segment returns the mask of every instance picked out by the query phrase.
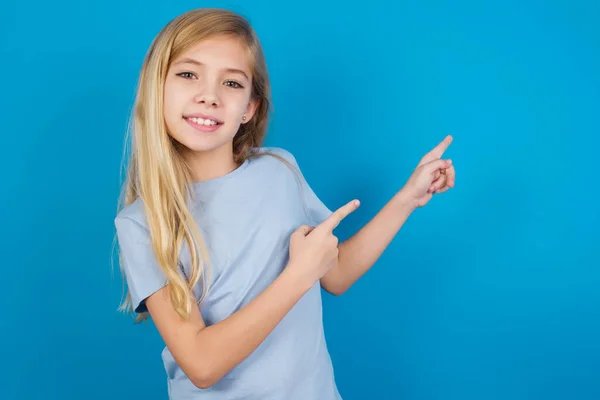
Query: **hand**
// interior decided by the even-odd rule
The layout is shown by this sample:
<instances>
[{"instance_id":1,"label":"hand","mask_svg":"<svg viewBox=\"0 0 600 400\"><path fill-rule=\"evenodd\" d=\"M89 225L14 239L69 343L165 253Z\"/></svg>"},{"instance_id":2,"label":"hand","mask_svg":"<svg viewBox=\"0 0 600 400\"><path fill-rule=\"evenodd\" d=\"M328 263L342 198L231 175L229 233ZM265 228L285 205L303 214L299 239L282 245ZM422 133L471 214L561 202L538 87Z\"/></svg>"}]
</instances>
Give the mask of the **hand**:
<instances>
[{"instance_id":1,"label":"hand","mask_svg":"<svg viewBox=\"0 0 600 400\"><path fill-rule=\"evenodd\" d=\"M455 170L451 160L444 160L440 158L453 140L452 136L448 135L445 139L421 159L415 170L408 180L402 191L416 207L421 207L428 203L434 193L442 193L453 187L455 183Z\"/></svg>"},{"instance_id":2,"label":"hand","mask_svg":"<svg viewBox=\"0 0 600 400\"><path fill-rule=\"evenodd\" d=\"M333 231L344 218L357 209L360 204L358 200L353 200L332 213L326 220L314 228L309 226L304 225L297 229L292 235L290 239L290 260L288 268L296 272L311 286L328 272L336 263L338 255L338 238L333 235Z\"/></svg>"}]
</instances>

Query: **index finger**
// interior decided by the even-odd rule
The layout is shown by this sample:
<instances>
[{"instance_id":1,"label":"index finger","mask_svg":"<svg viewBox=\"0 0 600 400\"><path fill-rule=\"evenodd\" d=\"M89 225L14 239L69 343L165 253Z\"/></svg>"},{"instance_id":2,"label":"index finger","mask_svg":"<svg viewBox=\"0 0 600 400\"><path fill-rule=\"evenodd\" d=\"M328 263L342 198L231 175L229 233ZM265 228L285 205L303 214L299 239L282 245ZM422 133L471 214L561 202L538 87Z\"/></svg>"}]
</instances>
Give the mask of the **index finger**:
<instances>
[{"instance_id":1,"label":"index finger","mask_svg":"<svg viewBox=\"0 0 600 400\"><path fill-rule=\"evenodd\" d=\"M426 155L423 159L424 163L432 161L441 158L443 154L451 143L453 139L452 135L447 135L449 136L446 136L442 142L441 142L434 148L428 153Z\"/></svg>"},{"instance_id":2,"label":"index finger","mask_svg":"<svg viewBox=\"0 0 600 400\"><path fill-rule=\"evenodd\" d=\"M453 139L454 138L450 135L449 135L445 137L443 141L438 144L431 152L436 158L440 158L451 143Z\"/></svg>"},{"instance_id":3,"label":"index finger","mask_svg":"<svg viewBox=\"0 0 600 400\"><path fill-rule=\"evenodd\" d=\"M325 229L329 231L333 231L339 224L339 223L351 213L357 209L360 204L359 200L353 200L348 203L334 211L328 218L318 226L323 228L320 229Z\"/></svg>"}]
</instances>

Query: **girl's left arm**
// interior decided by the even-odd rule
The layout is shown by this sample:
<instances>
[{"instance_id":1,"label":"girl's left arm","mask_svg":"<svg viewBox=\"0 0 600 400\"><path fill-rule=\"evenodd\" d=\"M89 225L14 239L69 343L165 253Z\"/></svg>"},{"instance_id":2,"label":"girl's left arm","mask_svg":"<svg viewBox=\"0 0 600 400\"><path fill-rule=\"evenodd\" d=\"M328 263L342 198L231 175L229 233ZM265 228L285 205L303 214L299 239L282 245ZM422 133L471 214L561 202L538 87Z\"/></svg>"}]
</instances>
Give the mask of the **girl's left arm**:
<instances>
[{"instance_id":1,"label":"girl's left arm","mask_svg":"<svg viewBox=\"0 0 600 400\"><path fill-rule=\"evenodd\" d=\"M337 265L332 268L320 281L322 287L331 294L341 295L372 267L390 243L415 208L414 202L401 190L387 203L376 216L353 236L347 240L339 244L339 252Z\"/></svg>"},{"instance_id":2,"label":"girl's left arm","mask_svg":"<svg viewBox=\"0 0 600 400\"><path fill-rule=\"evenodd\" d=\"M455 171L451 161L440 159L452 140L450 135L422 158L405 185L380 211L376 216L353 236L347 240L339 244L339 253L337 263L320 281L322 287L331 294L341 295L372 267L415 209L423 206L428 203L435 193L442 193L453 187L455 180Z\"/></svg>"}]
</instances>

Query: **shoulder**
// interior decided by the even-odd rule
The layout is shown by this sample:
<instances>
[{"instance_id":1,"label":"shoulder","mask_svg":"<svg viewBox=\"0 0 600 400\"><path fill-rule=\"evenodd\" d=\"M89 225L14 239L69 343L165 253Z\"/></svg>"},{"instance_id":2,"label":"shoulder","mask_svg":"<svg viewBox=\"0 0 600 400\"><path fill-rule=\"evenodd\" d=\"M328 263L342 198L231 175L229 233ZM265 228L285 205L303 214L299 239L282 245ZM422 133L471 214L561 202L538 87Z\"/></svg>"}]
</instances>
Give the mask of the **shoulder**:
<instances>
[{"instance_id":1,"label":"shoulder","mask_svg":"<svg viewBox=\"0 0 600 400\"><path fill-rule=\"evenodd\" d=\"M143 201L139 198L133 202L120 210L114 220L117 231L122 231L126 230L129 231L133 228L147 230L147 224L145 214Z\"/></svg>"},{"instance_id":2,"label":"shoulder","mask_svg":"<svg viewBox=\"0 0 600 400\"><path fill-rule=\"evenodd\" d=\"M296 159L292 152L288 150L281 147L260 147L255 149L255 154L259 157L259 161L270 164L275 162L276 163L282 164L282 161L291 164L297 168L298 164Z\"/></svg>"},{"instance_id":3,"label":"shoulder","mask_svg":"<svg viewBox=\"0 0 600 400\"><path fill-rule=\"evenodd\" d=\"M280 147L260 147L259 150L261 152L274 154L286 158L288 161L294 159L294 155L288 150L284 148Z\"/></svg>"}]
</instances>

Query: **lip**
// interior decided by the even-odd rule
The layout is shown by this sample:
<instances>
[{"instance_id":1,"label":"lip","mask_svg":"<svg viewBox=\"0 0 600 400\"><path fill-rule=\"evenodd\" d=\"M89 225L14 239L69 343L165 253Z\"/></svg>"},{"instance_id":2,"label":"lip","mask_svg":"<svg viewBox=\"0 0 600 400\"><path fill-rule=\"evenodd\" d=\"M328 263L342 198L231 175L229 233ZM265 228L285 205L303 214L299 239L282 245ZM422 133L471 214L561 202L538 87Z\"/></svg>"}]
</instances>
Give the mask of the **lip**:
<instances>
[{"instance_id":1,"label":"lip","mask_svg":"<svg viewBox=\"0 0 600 400\"><path fill-rule=\"evenodd\" d=\"M197 113L195 114L188 114L183 116L183 118L187 120L189 118L199 118L212 120L216 122L220 125L223 124L223 121L216 118L212 116L204 114Z\"/></svg>"},{"instance_id":2,"label":"lip","mask_svg":"<svg viewBox=\"0 0 600 400\"><path fill-rule=\"evenodd\" d=\"M184 118L185 121L192 127L197 130L201 132L207 133L211 133L216 131L222 126L222 122L215 125L210 125L198 124L192 121L188 118ZM207 119L211 119L209 118L207 117ZM202 118L204 117L199 117Z\"/></svg>"}]
</instances>

